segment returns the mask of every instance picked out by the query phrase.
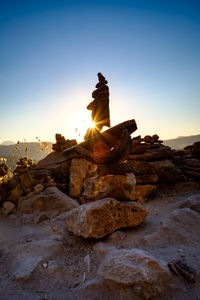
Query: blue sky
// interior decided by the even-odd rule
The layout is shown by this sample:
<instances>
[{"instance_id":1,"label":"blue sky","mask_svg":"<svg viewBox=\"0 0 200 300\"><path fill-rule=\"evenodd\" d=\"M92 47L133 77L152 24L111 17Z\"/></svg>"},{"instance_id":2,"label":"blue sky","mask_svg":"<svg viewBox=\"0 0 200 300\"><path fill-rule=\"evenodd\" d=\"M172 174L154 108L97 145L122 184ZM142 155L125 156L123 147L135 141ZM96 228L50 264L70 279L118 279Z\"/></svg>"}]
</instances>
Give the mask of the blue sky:
<instances>
[{"instance_id":1,"label":"blue sky","mask_svg":"<svg viewBox=\"0 0 200 300\"><path fill-rule=\"evenodd\" d=\"M36 135L42 140L53 141L55 133L61 133L67 138L76 137L75 127L81 135L91 114L86 109L87 104L91 101L91 94L95 87L98 72L102 72L107 79L110 90L110 109L112 125L134 118L139 126L135 134L145 135L157 133L163 139L200 133L200 31L200 1L172 1L164 0L154 1L150 0L146 1L122 0L74 1L36 1L18 1L0 0L0 126L0 143L6 140L21 140L36 141Z\"/></svg>"}]
</instances>

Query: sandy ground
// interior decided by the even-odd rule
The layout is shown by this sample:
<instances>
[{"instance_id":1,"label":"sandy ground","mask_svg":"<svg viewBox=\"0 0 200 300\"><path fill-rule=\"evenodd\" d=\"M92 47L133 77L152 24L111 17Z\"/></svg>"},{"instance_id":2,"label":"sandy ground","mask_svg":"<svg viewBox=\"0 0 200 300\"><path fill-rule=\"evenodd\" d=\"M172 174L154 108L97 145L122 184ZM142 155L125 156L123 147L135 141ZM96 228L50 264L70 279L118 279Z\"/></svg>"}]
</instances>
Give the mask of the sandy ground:
<instances>
[{"instance_id":1,"label":"sandy ground","mask_svg":"<svg viewBox=\"0 0 200 300\"><path fill-rule=\"evenodd\" d=\"M111 247L122 248L138 248L146 250L156 258L168 262L174 259L182 257L188 265L196 269L197 273L195 283L188 283L184 278L173 275L172 287L167 289L164 296L156 299L168 300L200 300L200 213L190 209L181 209L180 205L192 195L200 195L200 186L196 183L191 182L172 185L160 186L157 193L148 200L149 214L143 223L136 228L119 230L100 240L85 240L75 236L65 229L65 213L54 220L47 220L37 225L28 223L26 217L19 215L7 217L0 215L0 299L18 299L22 300L29 299L109 299L142 299L131 294L131 289L121 290L115 290L103 287L95 279L96 271L103 257L102 249Z\"/></svg>"}]
</instances>

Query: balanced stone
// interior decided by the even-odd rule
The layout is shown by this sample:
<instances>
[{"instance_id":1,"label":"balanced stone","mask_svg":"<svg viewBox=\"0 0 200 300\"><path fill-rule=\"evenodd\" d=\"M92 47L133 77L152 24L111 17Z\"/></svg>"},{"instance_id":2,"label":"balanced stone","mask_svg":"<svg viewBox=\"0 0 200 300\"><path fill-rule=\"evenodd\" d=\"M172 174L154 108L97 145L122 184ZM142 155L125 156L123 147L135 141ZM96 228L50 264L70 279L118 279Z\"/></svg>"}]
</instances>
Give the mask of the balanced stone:
<instances>
[{"instance_id":1,"label":"balanced stone","mask_svg":"<svg viewBox=\"0 0 200 300\"><path fill-rule=\"evenodd\" d=\"M104 125L105 126L110 127L110 123L109 102L109 89L107 85L107 81L106 81L104 76L100 73L96 74L98 75L99 83L96 85L97 89L91 94L94 99L87 107L88 110L92 110L92 120L94 123L98 131L101 131ZM88 139L91 133L92 132L88 131L85 136L85 139Z\"/></svg>"}]
</instances>

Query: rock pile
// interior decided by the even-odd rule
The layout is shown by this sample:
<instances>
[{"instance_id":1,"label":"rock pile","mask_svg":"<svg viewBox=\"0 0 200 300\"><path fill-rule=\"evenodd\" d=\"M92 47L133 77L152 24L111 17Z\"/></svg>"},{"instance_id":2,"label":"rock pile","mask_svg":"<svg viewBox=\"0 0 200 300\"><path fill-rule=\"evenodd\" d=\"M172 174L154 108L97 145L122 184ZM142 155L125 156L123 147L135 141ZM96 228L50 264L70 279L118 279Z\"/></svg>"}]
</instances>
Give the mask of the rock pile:
<instances>
[{"instance_id":1,"label":"rock pile","mask_svg":"<svg viewBox=\"0 0 200 300\"><path fill-rule=\"evenodd\" d=\"M160 182L171 183L192 178L200 179L200 141L182 151L175 151L164 145L157 135L143 137L138 136L131 139L131 135L137 128L135 120L129 120L108 129L100 134L103 125L110 126L109 111L109 91L105 77L98 72L99 81L96 86L96 90L92 93L93 101L87 107L92 110L92 118L98 129L85 141L77 145L76 140L67 140L60 134L56 134L56 142L53 146L53 152L35 166L29 158L20 158L12 178L0 188L0 193L3 212L14 211L17 206L22 213L27 213L51 210L51 200L55 201L57 213L62 212L72 209L68 214L67 227L76 234L86 237L94 237L99 238L119 228L139 225L147 214L146 208L132 201L137 201L141 204L145 203L148 196L155 192ZM98 232L99 221L100 215L103 228L101 232L95 236L94 232ZM53 190L53 195L49 192Z\"/></svg>"},{"instance_id":2,"label":"rock pile","mask_svg":"<svg viewBox=\"0 0 200 300\"><path fill-rule=\"evenodd\" d=\"M164 146L162 141L159 140L159 136L155 134L156 135L150 136L148 135L143 138L140 136L134 137L132 140L132 145L131 152L128 158L128 162L133 166L133 172L136 178L136 186L134 196L134 200L139 199L142 197L146 197L156 191L158 182L162 182L171 183L184 179L179 169L173 164L172 160L172 156L170 147Z\"/></svg>"},{"instance_id":3,"label":"rock pile","mask_svg":"<svg viewBox=\"0 0 200 300\"><path fill-rule=\"evenodd\" d=\"M105 78L101 73L97 73L99 82L95 85L97 89L93 91L92 96L93 100L87 107L88 110L92 110L92 114L91 116L96 128L96 130L101 131L104 125L105 126L110 127L110 123L109 102L109 89L107 85L108 81ZM84 138L86 140L92 135L93 131L89 128Z\"/></svg>"},{"instance_id":4,"label":"rock pile","mask_svg":"<svg viewBox=\"0 0 200 300\"><path fill-rule=\"evenodd\" d=\"M6 175L8 171L8 166L5 160L6 159L0 158L0 177L2 177Z\"/></svg>"},{"instance_id":5,"label":"rock pile","mask_svg":"<svg viewBox=\"0 0 200 300\"><path fill-rule=\"evenodd\" d=\"M60 134L56 134L55 136L56 138L56 143L52 145L52 149L55 151L60 152L64 151L64 150L69 148L75 145L77 145L77 141L74 139L71 140L67 139L66 141L65 137Z\"/></svg>"},{"instance_id":6,"label":"rock pile","mask_svg":"<svg viewBox=\"0 0 200 300\"><path fill-rule=\"evenodd\" d=\"M31 169L34 165L35 164L32 159L26 158L28 157L23 157L19 159L17 163L16 167L14 171L15 174L19 174L24 173Z\"/></svg>"},{"instance_id":7,"label":"rock pile","mask_svg":"<svg viewBox=\"0 0 200 300\"><path fill-rule=\"evenodd\" d=\"M195 143L184 148L184 150L180 151L172 151L174 162L188 180L200 180L200 141Z\"/></svg>"}]
</instances>

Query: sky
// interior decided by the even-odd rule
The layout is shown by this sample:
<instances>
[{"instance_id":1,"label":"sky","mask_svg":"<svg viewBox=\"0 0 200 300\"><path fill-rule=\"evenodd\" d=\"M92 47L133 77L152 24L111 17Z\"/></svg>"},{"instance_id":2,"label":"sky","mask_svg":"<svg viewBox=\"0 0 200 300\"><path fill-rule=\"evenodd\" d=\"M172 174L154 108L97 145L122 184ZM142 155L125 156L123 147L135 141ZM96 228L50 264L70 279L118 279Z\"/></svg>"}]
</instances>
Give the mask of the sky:
<instances>
[{"instance_id":1,"label":"sky","mask_svg":"<svg viewBox=\"0 0 200 300\"><path fill-rule=\"evenodd\" d=\"M30 0L26 1L14 0L0 0L0 143L6 140L19 141L37 141L36 137L43 141L55 141L55 133L60 133L67 138L77 138L78 133L82 136L87 127L91 112L85 108L92 101L91 94L97 82L97 73L100 72L106 77L110 91L110 114L112 126L130 119L136 119L138 129L133 135L151 135L157 133L161 139L166 139L190 135L200 134L200 2L192 0L141 0L100 0L94 1L62 0Z\"/></svg>"}]
</instances>

